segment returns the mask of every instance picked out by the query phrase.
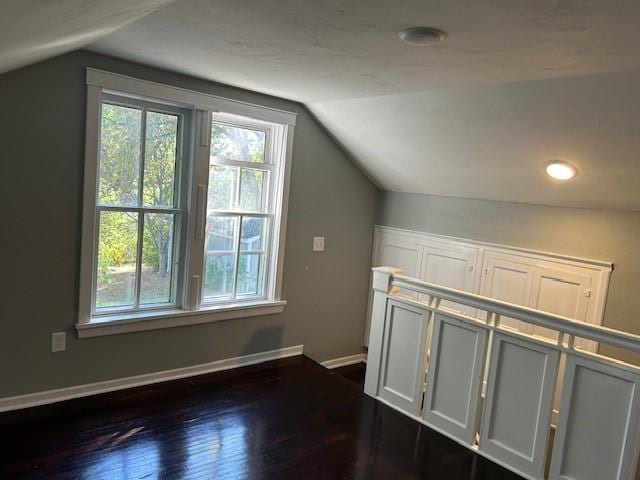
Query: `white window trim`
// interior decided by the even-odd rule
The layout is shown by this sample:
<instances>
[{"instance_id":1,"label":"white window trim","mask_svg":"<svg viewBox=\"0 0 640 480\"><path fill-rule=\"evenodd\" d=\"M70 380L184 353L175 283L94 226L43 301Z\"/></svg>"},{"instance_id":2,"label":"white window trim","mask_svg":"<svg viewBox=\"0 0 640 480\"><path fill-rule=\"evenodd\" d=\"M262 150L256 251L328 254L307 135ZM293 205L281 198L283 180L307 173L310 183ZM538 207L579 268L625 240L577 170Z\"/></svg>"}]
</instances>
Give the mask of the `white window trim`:
<instances>
[{"instance_id":1,"label":"white window trim","mask_svg":"<svg viewBox=\"0 0 640 480\"><path fill-rule=\"evenodd\" d=\"M101 205L97 200L94 212L94 218L99 218L98 212L113 211L137 211L141 214L153 211L172 215L174 220L174 233L179 233L174 237L172 253L181 257L185 249L185 241L187 236L185 230L186 224L184 220L187 213L185 206L188 191L190 160L190 148L189 139L192 127L184 109L122 96L103 93L101 97L101 104L112 104L142 109L146 111L159 111L179 116L179 127L177 141L178 152L176 156L175 175L174 179L175 185L174 192L178 198L172 206L145 206L140 202L138 206L114 205ZM105 314L99 311L92 298L91 312L92 321L99 321L99 317L110 317L115 314L124 317L135 314L142 310L165 310L178 308L178 304L182 304L184 282L182 278L182 272L172 268L171 283L171 296L168 301L145 307L141 309L139 304L140 296L140 277L136 278L135 299L136 305L131 307L115 308ZM97 274L94 263L92 282L92 292L97 288ZM140 178L143 178L145 156L141 153ZM95 225L94 249L99 239L99 225ZM138 238L141 237L140 223L143 219L138 218ZM142 244L139 242L137 259L139 263ZM142 126L146 123L143 112ZM144 138L141 145L144 152ZM140 189L139 195L143 194Z\"/></svg>"},{"instance_id":2,"label":"white window trim","mask_svg":"<svg viewBox=\"0 0 640 480\"><path fill-rule=\"evenodd\" d=\"M250 296L247 301L257 300L261 297L266 301L275 297L276 271L272 266L277 264L272 246L276 240L273 227L279 223L278 208L278 197L282 187L279 182L282 177L281 170L285 166L271 161L280 156L279 151L286 148L284 144L286 133L280 128L273 128L273 125L254 120L243 121L243 117L234 117L227 114L215 114L208 124L219 123L234 127L253 129L264 131L266 135L266 158L269 162L251 165L241 161L233 161L215 162L216 165L226 165L244 168L255 168L269 172L269 186L263 190L263 205L267 206L266 210L252 212L234 209L228 210L212 211L213 215L234 217L238 218L237 229L241 226L243 217L261 217L267 219L268 225L264 250L263 268L268 272L263 279L262 295L258 296ZM202 297L204 307L238 301L235 293L237 279L236 275L233 288L233 299L209 299L206 303L203 295ZM240 236L238 236L236 248L236 262L239 258L239 248ZM240 188L238 187L235 195L240 195ZM207 133L206 138L211 138L211 134ZM241 181L240 172L237 181ZM203 177L202 182L209 181Z\"/></svg>"},{"instance_id":3,"label":"white window trim","mask_svg":"<svg viewBox=\"0 0 640 480\"><path fill-rule=\"evenodd\" d=\"M283 300L265 301L261 301L209 306L195 310L174 309L168 310L157 310L133 313L124 318L119 315L105 316L85 324L76 324L79 338L85 338L167 328L216 322L224 320L234 319L279 313L284 311L287 302Z\"/></svg>"},{"instance_id":4,"label":"white window trim","mask_svg":"<svg viewBox=\"0 0 640 480\"><path fill-rule=\"evenodd\" d=\"M282 280L293 138L296 117L295 113L235 100L94 69L88 67L86 72L87 94L85 154L78 319L76 326L79 338L172 327L282 312L287 302L281 299ZM95 234L97 226L95 221L98 165L100 138L100 112L103 93L124 95L145 100L160 101L192 111L192 170L189 174L193 182L187 204L187 243L183 259L185 272L182 307L92 317L92 310ZM284 129L282 148L286 148L282 170L277 182L281 194L276 197L275 224L279 229L272 232L272 264L270 275L272 284L269 298L244 302L200 306L202 285L201 277L193 273L203 273L205 208L206 204L206 187L199 179L208 177L200 169L209 162L198 161L199 156L208 155L212 112L228 113L282 125ZM200 238L203 248L194 248Z\"/></svg>"}]
</instances>

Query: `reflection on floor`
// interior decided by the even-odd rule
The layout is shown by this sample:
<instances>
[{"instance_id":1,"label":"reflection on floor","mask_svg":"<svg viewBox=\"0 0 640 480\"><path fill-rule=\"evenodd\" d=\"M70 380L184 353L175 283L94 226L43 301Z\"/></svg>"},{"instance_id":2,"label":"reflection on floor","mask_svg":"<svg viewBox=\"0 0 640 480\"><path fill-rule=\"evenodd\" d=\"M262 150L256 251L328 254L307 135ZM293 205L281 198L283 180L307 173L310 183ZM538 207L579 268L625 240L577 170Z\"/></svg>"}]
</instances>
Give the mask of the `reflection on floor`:
<instances>
[{"instance_id":1,"label":"reflection on floor","mask_svg":"<svg viewBox=\"0 0 640 480\"><path fill-rule=\"evenodd\" d=\"M440 435L364 395L361 387L346 375L332 373L306 357L301 356L230 371L0 415L0 478L88 479L374 479L511 480L520 478Z\"/></svg>"}]
</instances>

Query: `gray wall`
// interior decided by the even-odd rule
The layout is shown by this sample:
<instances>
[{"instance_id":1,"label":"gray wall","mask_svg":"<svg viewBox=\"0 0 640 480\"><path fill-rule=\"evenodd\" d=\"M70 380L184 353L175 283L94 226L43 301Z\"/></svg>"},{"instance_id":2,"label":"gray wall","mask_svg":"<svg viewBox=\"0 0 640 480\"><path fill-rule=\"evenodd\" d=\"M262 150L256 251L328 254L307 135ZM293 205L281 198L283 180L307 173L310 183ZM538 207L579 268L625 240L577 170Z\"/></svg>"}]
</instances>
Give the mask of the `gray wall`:
<instances>
[{"instance_id":1,"label":"gray wall","mask_svg":"<svg viewBox=\"0 0 640 480\"><path fill-rule=\"evenodd\" d=\"M474 200L417 194L382 192L380 198L377 224L536 249L589 258L614 261L614 266L605 313L604 326L640 334L640 212L562 208L481 200ZM640 365L640 355L603 346L601 351Z\"/></svg>"},{"instance_id":2,"label":"gray wall","mask_svg":"<svg viewBox=\"0 0 640 480\"><path fill-rule=\"evenodd\" d=\"M361 352L368 284L372 235L378 191L299 104L85 52L76 52L0 76L0 167L1 189L0 265L1 271L0 397L174 368L304 343L306 353L319 361ZM88 66L297 112L298 121L295 133L283 289L283 297L290 303L282 314L146 332L77 340L74 329L77 305L85 97L84 68ZM50 333L67 331L67 352L50 354ZM325 253L311 253L312 235L327 236Z\"/></svg>"}]
</instances>

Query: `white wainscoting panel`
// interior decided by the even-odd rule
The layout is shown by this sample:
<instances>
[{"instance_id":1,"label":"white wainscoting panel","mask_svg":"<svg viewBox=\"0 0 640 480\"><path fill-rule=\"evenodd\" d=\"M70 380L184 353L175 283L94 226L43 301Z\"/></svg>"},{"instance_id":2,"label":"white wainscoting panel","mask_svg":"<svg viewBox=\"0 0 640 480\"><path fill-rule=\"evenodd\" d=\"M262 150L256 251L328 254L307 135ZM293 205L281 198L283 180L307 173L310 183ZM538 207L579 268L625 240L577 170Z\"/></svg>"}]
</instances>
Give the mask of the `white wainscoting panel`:
<instances>
[{"instance_id":1,"label":"white wainscoting panel","mask_svg":"<svg viewBox=\"0 0 640 480\"><path fill-rule=\"evenodd\" d=\"M423 419L430 425L469 445L473 443L476 430L476 422L480 397L480 390L483 376L482 369L484 363L487 343L487 330L481 325L436 313L431 344L431 355L423 415Z\"/></svg>"},{"instance_id":2,"label":"white wainscoting panel","mask_svg":"<svg viewBox=\"0 0 640 480\"><path fill-rule=\"evenodd\" d=\"M524 262L508 261L490 251L485 255L484 276L480 291L482 295L518 305L526 305L530 304L534 266ZM525 331L526 326L523 322L501 315L500 325L519 331Z\"/></svg>"},{"instance_id":3,"label":"white wainscoting panel","mask_svg":"<svg viewBox=\"0 0 640 480\"><path fill-rule=\"evenodd\" d=\"M411 239L400 235L391 235L383 238L383 243L379 246L379 250L377 254L380 261L379 266L385 266L392 265L397 268L402 269L408 275L418 276L420 272L422 249L420 245ZM403 291L405 295L416 298L416 294L409 291Z\"/></svg>"},{"instance_id":4,"label":"white wainscoting panel","mask_svg":"<svg viewBox=\"0 0 640 480\"><path fill-rule=\"evenodd\" d=\"M473 293L476 276L476 266L478 254L478 248L459 245L446 245L429 243L423 247L420 278L428 282ZM475 316L475 309L467 306L445 300L440 305L471 316Z\"/></svg>"},{"instance_id":5,"label":"white wainscoting panel","mask_svg":"<svg viewBox=\"0 0 640 480\"><path fill-rule=\"evenodd\" d=\"M559 353L556 349L541 342L521 339L506 333L494 332L487 390L479 448L489 456L512 467L517 471L530 478L541 478L544 469L545 451L550 429L550 420Z\"/></svg>"},{"instance_id":6,"label":"white wainscoting panel","mask_svg":"<svg viewBox=\"0 0 640 480\"><path fill-rule=\"evenodd\" d=\"M402 269L404 275L417 277L428 282L483 295L512 303L558 314L596 325L602 324L609 280L612 269L611 262L583 259L547 252L543 252L452 237L381 226L375 226L372 266L391 266ZM505 316L501 319L502 325L527 333L544 337L553 336L552 331L543 327L530 325ZM475 309L443 299L442 305L472 316ZM576 338L576 346L597 353L597 342ZM407 290L401 293L415 297L415 293ZM365 346L369 335L365 334Z\"/></svg>"},{"instance_id":7,"label":"white wainscoting panel","mask_svg":"<svg viewBox=\"0 0 640 480\"><path fill-rule=\"evenodd\" d=\"M570 353L567 360L562 399L551 464L550 480L630 480L634 477L640 442L640 375L622 366L607 364Z\"/></svg>"},{"instance_id":8,"label":"white wainscoting panel","mask_svg":"<svg viewBox=\"0 0 640 480\"><path fill-rule=\"evenodd\" d=\"M384 334L384 346L378 395L387 402L412 415L417 415L422 398L422 381L426 335L428 319L426 310L415 307L395 301L390 301L386 314Z\"/></svg>"},{"instance_id":9,"label":"white wainscoting panel","mask_svg":"<svg viewBox=\"0 0 640 480\"><path fill-rule=\"evenodd\" d=\"M553 269L549 269L538 267L534 273L531 303L532 308L583 321L586 319L589 297L584 292L591 292L592 284L592 277L574 272L559 272ZM556 332L550 329L538 326L531 326L531 334L557 340ZM578 338L576 345L586 348Z\"/></svg>"}]
</instances>

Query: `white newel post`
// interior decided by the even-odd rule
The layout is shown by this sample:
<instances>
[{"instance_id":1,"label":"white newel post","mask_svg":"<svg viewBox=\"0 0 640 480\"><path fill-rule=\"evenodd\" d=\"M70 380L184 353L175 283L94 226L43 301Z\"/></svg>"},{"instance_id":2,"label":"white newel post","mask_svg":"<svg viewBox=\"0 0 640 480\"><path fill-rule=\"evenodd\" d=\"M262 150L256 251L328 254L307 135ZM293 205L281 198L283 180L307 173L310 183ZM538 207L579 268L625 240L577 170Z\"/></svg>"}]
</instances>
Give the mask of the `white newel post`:
<instances>
[{"instance_id":1,"label":"white newel post","mask_svg":"<svg viewBox=\"0 0 640 480\"><path fill-rule=\"evenodd\" d=\"M392 276L401 273L402 270L390 267L377 267L373 269L373 278L372 283L373 295L370 326L369 341L367 355L367 364L365 380L364 391L368 396L377 397L379 375L382 353L385 320L388 294L390 293L392 286Z\"/></svg>"}]
</instances>

